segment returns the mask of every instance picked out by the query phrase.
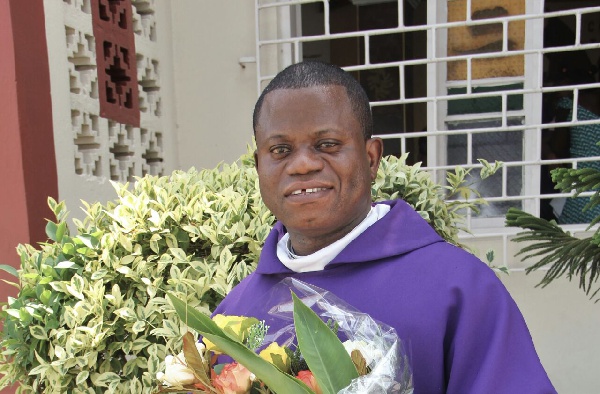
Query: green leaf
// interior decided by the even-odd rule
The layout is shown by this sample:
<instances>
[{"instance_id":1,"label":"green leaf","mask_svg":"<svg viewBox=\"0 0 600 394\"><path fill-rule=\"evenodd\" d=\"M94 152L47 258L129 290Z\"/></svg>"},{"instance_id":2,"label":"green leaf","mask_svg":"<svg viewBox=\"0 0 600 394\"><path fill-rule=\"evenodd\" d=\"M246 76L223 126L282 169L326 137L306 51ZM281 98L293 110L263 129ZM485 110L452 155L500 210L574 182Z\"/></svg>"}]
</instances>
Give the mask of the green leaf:
<instances>
[{"instance_id":1,"label":"green leaf","mask_svg":"<svg viewBox=\"0 0 600 394\"><path fill-rule=\"evenodd\" d=\"M145 321L139 320L133 324L133 325L131 330L135 333L139 333L144 331L146 325Z\"/></svg>"},{"instance_id":2,"label":"green leaf","mask_svg":"<svg viewBox=\"0 0 600 394\"><path fill-rule=\"evenodd\" d=\"M352 380L358 377L358 373L354 364L338 337L320 318L292 292L294 307L294 323L299 347L310 369L324 394L335 394L350 384Z\"/></svg>"},{"instance_id":3,"label":"green leaf","mask_svg":"<svg viewBox=\"0 0 600 394\"><path fill-rule=\"evenodd\" d=\"M29 375L33 375L44 374L50 367L50 365L44 364L43 365L39 365L31 370L29 373Z\"/></svg>"},{"instance_id":4,"label":"green leaf","mask_svg":"<svg viewBox=\"0 0 600 394\"><path fill-rule=\"evenodd\" d=\"M21 317L18 309L7 309L6 312L9 315L17 319L21 319L19 318Z\"/></svg>"},{"instance_id":5,"label":"green leaf","mask_svg":"<svg viewBox=\"0 0 600 394\"><path fill-rule=\"evenodd\" d=\"M108 270L104 269L99 269L101 270L96 271L91 275L91 279L94 280L102 279L103 278L108 274Z\"/></svg>"},{"instance_id":6,"label":"green leaf","mask_svg":"<svg viewBox=\"0 0 600 394\"><path fill-rule=\"evenodd\" d=\"M177 259L182 261L186 261L187 259L187 257L183 249L179 248L171 248L169 249L172 255Z\"/></svg>"},{"instance_id":7,"label":"green leaf","mask_svg":"<svg viewBox=\"0 0 600 394\"><path fill-rule=\"evenodd\" d=\"M137 359L131 359L124 364L123 368L122 375L126 377L134 373L134 372L137 367Z\"/></svg>"},{"instance_id":8,"label":"green leaf","mask_svg":"<svg viewBox=\"0 0 600 394\"><path fill-rule=\"evenodd\" d=\"M53 221L48 221L47 225L46 223L46 229L45 229L47 237L50 239L54 241L56 241L57 227L56 223L52 222Z\"/></svg>"},{"instance_id":9,"label":"green leaf","mask_svg":"<svg viewBox=\"0 0 600 394\"><path fill-rule=\"evenodd\" d=\"M123 247L127 252L131 253L133 248L131 241L125 234L119 234L119 241Z\"/></svg>"},{"instance_id":10,"label":"green leaf","mask_svg":"<svg viewBox=\"0 0 600 394\"><path fill-rule=\"evenodd\" d=\"M70 284L66 285L66 288L69 293L75 297L81 300L84 300L83 289L84 291L84 282L83 278L76 274L71 279L71 280Z\"/></svg>"},{"instance_id":11,"label":"green leaf","mask_svg":"<svg viewBox=\"0 0 600 394\"><path fill-rule=\"evenodd\" d=\"M153 355L149 357L148 362L148 372L154 376L158 370L160 363L159 358L155 355Z\"/></svg>"},{"instance_id":12,"label":"green leaf","mask_svg":"<svg viewBox=\"0 0 600 394\"><path fill-rule=\"evenodd\" d=\"M129 267L125 266L124 266L117 268L116 271L124 275L129 275L132 271Z\"/></svg>"},{"instance_id":13,"label":"green leaf","mask_svg":"<svg viewBox=\"0 0 600 394\"><path fill-rule=\"evenodd\" d=\"M80 268L77 264L71 261L62 261L57 264L56 264L55 268L62 269L76 269Z\"/></svg>"},{"instance_id":14,"label":"green leaf","mask_svg":"<svg viewBox=\"0 0 600 394\"><path fill-rule=\"evenodd\" d=\"M73 243L66 243L64 244L63 245L62 250L65 255L69 255L69 256L77 254L76 253L75 247Z\"/></svg>"},{"instance_id":15,"label":"green leaf","mask_svg":"<svg viewBox=\"0 0 600 394\"><path fill-rule=\"evenodd\" d=\"M0 264L0 270L4 271L16 277L18 277L18 272L16 268L12 266L4 264Z\"/></svg>"},{"instance_id":16,"label":"green leaf","mask_svg":"<svg viewBox=\"0 0 600 394\"><path fill-rule=\"evenodd\" d=\"M126 255L120 260L120 264L127 266L132 264L136 257L137 256L132 255Z\"/></svg>"},{"instance_id":17,"label":"green leaf","mask_svg":"<svg viewBox=\"0 0 600 394\"><path fill-rule=\"evenodd\" d=\"M151 342L143 338L137 338L133 343L132 349L130 349L134 352L137 352L150 345L152 343Z\"/></svg>"},{"instance_id":18,"label":"green leaf","mask_svg":"<svg viewBox=\"0 0 600 394\"><path fill-rule=\"evenodd\" d=\"M137 315L135 313L131 308L124 307L115 311L114 313L118 316L126 320L132 321L137 319Z\"/></svg>"},{"instance_id":19,"label":"green leaf","mask_svg":"<svg viewBox=\"0 0 600 394\"><path fill-rule=\"evenodd\" d=\"M31 326L29 327L31 335L35 338L46 341L48 340L48 337L46 332L43 327L42 327L38 325L34 325L36 326Z\"/></svg>"},{"instance_id":20,"label":"green leaf","mask_svg":"<svg viewBox=\"0 0 600 394\"><path fill-rule=\"evenodd\" d=\"M98 246L99 242L97 238L89 234L85 234L77 237L84 245L91 249L95 249Z\"/></svg>"},{"instance_id":21,"label":"green leaf","mask_svg":"<svg viewBox=\"0 0 600 394\"><path fill-rule=\"evenodd\" d=\"M150 246L151 250L157 254L158 254L160 249L159 246L158 242L161 238L159 234L153 234L150 240Z\"/></svg>"},{"instance_id":22,"label":"green leaf","mask_svg":"<svg viewBox=\"0 0 600 394\"><path fill-rule=\"evenodd\" d=\"M40 301L45 305L49 305L48 304L52 296L52 292L48 289L44 289L46 290L43 290L39 297Z\"/></svg>"},{"instance_id":23,"label":"green leaf","mask_svg":"<svg viewBox=\"0 0 600 394\"><path fill-rule=\"evenodd\" d=\"M226 354L245 366L270 388L274 392L290 394L314 394L306 385L289 375L283 372L273 365L259 357L258 355L246 347L241 343L233 340L226 335L208 316L190 307L183 301L169 293L168 296L180 318L190 327L203 335L207 338Z\"/></svg>"},{"instance_id":24,"label":"green leaf","mask_svg":"<svg viewBox=\"0 0 600 394\"><path fill-rule=\"evenodd\" d=\"M89 375L89 371L85 370L84 370L79 373L78 374L76 378L76 383L77 385L81 385L88 379Z\"/></svg>"},{"instance_id":25,"label":"green leaf","mask_svg":"<svg viewBox=\"0 0 600 394\"><path fill-rule=\"evenodd\" d=\"M62 241L63 237L65 234L67 229L67 225L66 222L61 222L57 224L56 230L55 239L57 243L60 243Z\"/></svg>"},{"instance_id":26,"label":"green leaf","mask_svg":"<svg viewBox=\"0 0 600 394\"><path fill-rule=\"evenodd\" d=\"M93 373L91 377L92 381L92 383L98 386L104 387L108 387L110 385L114 383L118 383L120 380L120 376L113 372L105 372L101 374L95 373Z\"/></svg>"},{"instance_id":27,"label":"green leaf","mask_svg":"<svg viewBox=\"0 0 600 394\"><path fill-rule=\"evenodd\" d=\"M30 324L33 318L32 317L31 313L25 308L21 308L19 311L19 317L21 321L22 324L25 325L25 326Z\"/></svg>"}]
</instances>

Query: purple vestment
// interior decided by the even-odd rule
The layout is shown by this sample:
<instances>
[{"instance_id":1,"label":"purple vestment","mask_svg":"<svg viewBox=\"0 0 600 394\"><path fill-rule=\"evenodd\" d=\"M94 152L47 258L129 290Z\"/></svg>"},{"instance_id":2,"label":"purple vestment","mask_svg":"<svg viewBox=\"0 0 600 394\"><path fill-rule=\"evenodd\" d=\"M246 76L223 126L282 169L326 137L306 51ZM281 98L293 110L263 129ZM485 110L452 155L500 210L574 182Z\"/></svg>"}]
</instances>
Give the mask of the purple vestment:
<instances>
[{"instance_id":1,"label":"purple vestment","mask_svg":"<svg viewBox=\"0 0 600 394\"><path fill-rule=\"evenodd\" d=\"M295 273L281 264L276 255L276 245L286 229L278 222L265 242L257 270L236 286L214 312L223 314L252 316L265 321L275 331L283 321L270 318L266 311L273 305L265 296L275 284L287 277L292 277L330 291L354 307L395 328L409 355L413 371L415 394L453 393L510 394L522 393L533 394L556 393L536 353L523 317L509 294L492 270L474 256L446 242L403 200L387 202L393 209L353 241L320 272Z\"/></svg>"}]
</instances>

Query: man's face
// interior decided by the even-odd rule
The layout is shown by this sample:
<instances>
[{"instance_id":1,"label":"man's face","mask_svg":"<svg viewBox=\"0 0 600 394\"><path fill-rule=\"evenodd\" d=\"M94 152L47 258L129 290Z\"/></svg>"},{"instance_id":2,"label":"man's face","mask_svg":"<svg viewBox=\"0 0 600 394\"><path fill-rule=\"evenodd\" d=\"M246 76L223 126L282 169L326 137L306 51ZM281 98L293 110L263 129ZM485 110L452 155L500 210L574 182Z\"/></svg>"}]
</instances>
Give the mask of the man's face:
<instances>
[{"instance_id":1,"label":"man's face","mask_svg":"<svg viewBox=\"0 0 600 394\"><path fill-rule=\"evenodd\" d=\"M265 95L256 130L256 162L262 198L269 209L287 228L294 248L298 254L311 253L341 238L359 223L369 211L371 202L371 182L375 178L381 155L382 143L378 138L365 141L360 123L354 114L345 87L334 85L294 89L275 90Z\"/></svg>"}]
</instances>

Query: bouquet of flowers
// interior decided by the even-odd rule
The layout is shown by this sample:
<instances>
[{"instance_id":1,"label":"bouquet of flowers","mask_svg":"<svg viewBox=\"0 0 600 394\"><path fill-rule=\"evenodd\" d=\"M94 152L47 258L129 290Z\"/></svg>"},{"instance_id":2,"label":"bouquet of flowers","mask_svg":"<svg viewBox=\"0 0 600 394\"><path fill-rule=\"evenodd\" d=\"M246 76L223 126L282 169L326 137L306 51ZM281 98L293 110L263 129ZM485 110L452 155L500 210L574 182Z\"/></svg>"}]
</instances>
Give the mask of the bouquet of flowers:
<instances>
[{"instance_id":1,"label":"bouquet of flowers","mask_svg":"<svg viewBox=\"0 0 600 394\"><path fill-rule=\"evenodd\" d=\"M203 336L202 342L196 342L191 332L183 336L183 352L176 356L167 356L165 372L156 376L163 383L160 392L175 392L237 394L249 393L324 394L392 393L409 394L413 392L412 377L409 363L395 330L354 309L332 294L316 287L289 277L278 285L289 288L290 299L277 301L269 313L291 322L274 335L269 333L265 322L249 317L216 315L212 319L173 296L169 296L180 318L190 327ZM220 355L230 356L234 361L220 364Z\"/></svg>"}]
</instances>

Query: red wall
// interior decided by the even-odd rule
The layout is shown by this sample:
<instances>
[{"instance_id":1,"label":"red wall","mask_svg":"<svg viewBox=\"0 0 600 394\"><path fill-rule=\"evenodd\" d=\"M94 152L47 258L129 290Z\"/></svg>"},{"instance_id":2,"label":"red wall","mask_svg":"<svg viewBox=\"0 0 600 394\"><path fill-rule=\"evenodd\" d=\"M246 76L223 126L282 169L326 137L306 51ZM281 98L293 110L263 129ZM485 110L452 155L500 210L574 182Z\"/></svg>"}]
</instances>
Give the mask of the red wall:
<instances>
[{"instance_id":1,"label":"red wall","mask_svg":"<svg viewBox=\"0 0 600 394\"><path fill-rule=\"evenodd\" d=\"M0 158L2 162L0 166L0 264L8 264L18 267L19 259L14 248L20 243L34 243L45 240L45 218L52 217L45 201L49 195L57 199L58 191L53 134L47 48L46 44L43 0L0 0ZM4 302L9 294L14 294L15 289L0 281L0 302ZM15 279L7 275L0 274L0 278ZM13 392L6 389L3 393Z\"/></svg>"}]
</instances>

